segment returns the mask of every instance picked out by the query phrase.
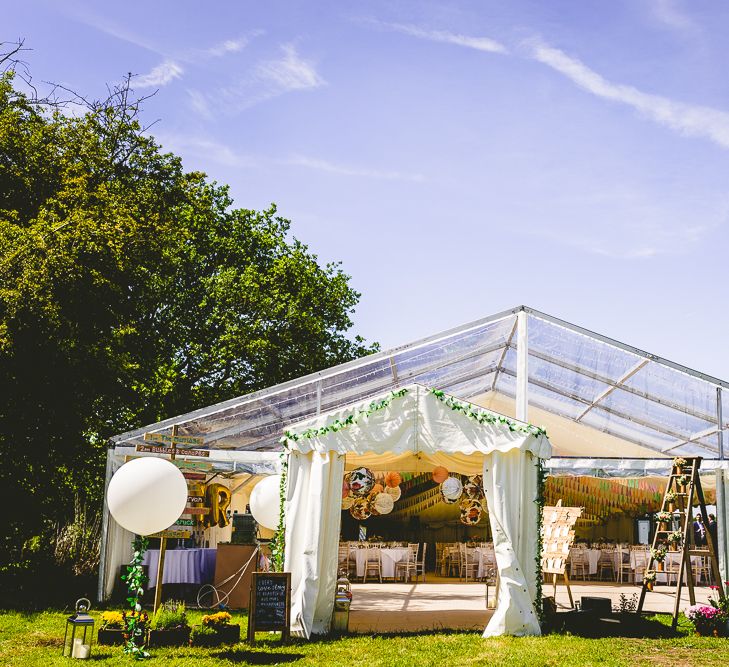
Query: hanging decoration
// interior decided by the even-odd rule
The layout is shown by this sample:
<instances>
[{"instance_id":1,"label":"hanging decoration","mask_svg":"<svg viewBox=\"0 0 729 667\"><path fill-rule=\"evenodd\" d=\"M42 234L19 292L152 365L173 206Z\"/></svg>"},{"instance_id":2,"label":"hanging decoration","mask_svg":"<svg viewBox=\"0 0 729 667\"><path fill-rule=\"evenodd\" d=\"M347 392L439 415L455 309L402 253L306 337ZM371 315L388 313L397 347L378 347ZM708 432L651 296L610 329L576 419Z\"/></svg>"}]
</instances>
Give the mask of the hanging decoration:
<instances>
[{"instance_id":1,"label":"hanging decoration","mask_svg":"<svg viewBox=\"0 0 729 667\"><path fill-rule=\"evenodd\" d=\"M356 500L357 499L353 496L350 495L342 499L341 508L343 510L349 510L352 506Z\"/></svg>"},{"instance_id":2,"label":"hanging decoration","mask_svg":"<svg viewBox=\"0 0 729 667\"><path fill-rule=\"evenodd\" d=\"M362 521L368 519L371 515L371 511L369 507L368 499L365 497L355 498L349 510L351 515L355 520Z\"/></svg>"},{"instance_id":3,"label":"hanging decoration","mask_svg":"<svg viewBox=\"0 0 729 667\"><path fill-rule=\"evenodd\" d=\"M483 480L481 475L475 475L469 477L467 482L463 488L464 493L469 499L480 500L485 496L483 488Z\"/></svg>"},{"instance_id":4,"label":"hanging decoration","mask_svg":"<svg viewBox=\"0 0 729 667\"><path fill-rule=\"evenodd\" d=\"M438 466L433 469L432 474L432 480L437 483L441 484L447 480L449 476L449 472L444 466Z\"/></svg>"},{"instance_id":5,"label":"hanging decoration","mask_svg":"<svg viewBox=\"0 0 729 667\"><path fill-rule=\"evenodd\" d=\"M383 485L379 483L375 483L371 489L371 493L382 493L384 490Z\"/></svg>"},{"instance_id":6,"label":"hanging decoration","mask_svg":"<svg viewBox=\"0 0 729 667\"><path fill-rule=\"evenodd\" d=\"M402 482L402 477L400 473L391 471L385 474L384 481L386 488L394 488L398 487Z\"/></svg>"},{"instance_id":7,"label":"hanging decoration","mask_svg":"<svg viewBox=\"0 0 729 667\"><path fill-rule=\"evenodd\" d=\"M394 507L394 501L391 495L384 492L380 492L375 495L372 505L372 513L374 514L383 515L391 513Z\"/></svg>"},{"instance_id":8,"label":"hanging decoration","mask_svg":"<svg viewBox=\"0 0 729 667\"><path fill-rule=\"evenodd\" d=\"M348 477L349 476L345 475L342 485L342 498L344 499L348 497L350 493L350 488L349 484Z\"/></svg>"},{"instance_id":9,"label":"hanging decoration","mask_svg":"<svg viewBox=\"0 0 729 667\"><path fill-rule=\"evenodd\" d=\"M349 475L349 485L352 493L357 496L366 496L371 490L374 484L374 477L372 471L365 467L354 469Z\"/></svg>"},{"instance_id":10,"label":"hanging decoration","mask_svg":"<svg viewBox=\"0 0 729 667\"><path fill-rule=\"evenodd\" d=\"M400 499L402 492L399 486L392 487L388 486L385 489L385 493L391 496L394 502L398 501Z\"/></svg>"},{"instance_id":11,"label":"hanging decoration","mask_svg":"<svg viewBox=\"0 0 729 667\"><path fill-rule=\"evenodd\" d=\"M475 525L479 523L482 517L483 509L482 505L478 500L466 498L467 499L462 500L460 506L460 522L466 525Z\"/></svg>"},{"instance_id":12,"label":"hanging decoration","mask_svg":"<svg viewBox=\"0 0 729 667\"><path fill-rule=\"evenodd\" d=\"M440 486L440 493L443 501L447 504L454 504L459 501L463 493L463 486L461 481L456 477L447 477Z\"/></svg>"}]
</instances>

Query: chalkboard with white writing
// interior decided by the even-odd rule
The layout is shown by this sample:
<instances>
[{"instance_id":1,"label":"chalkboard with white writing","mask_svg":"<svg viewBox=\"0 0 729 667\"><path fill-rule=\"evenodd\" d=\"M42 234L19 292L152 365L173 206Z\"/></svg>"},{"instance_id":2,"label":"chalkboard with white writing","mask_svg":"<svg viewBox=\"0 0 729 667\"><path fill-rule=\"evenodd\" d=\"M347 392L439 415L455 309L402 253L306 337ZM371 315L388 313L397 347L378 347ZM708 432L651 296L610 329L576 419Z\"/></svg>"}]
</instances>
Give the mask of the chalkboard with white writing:
<instances>
[{"instance_id":1,"label":"chalkboard with white writing","mask_svg":"<svg viewBox=\"0 0 729 667\"><path fill-rule=\"evenodd\" d=\"M282 640L286 641L289 637L290 615L291 573L277 573L255 572L253 577L249 610L248 639L250 643L254 641L256 631L282 631Z\"/></svg>"}]
</instances>

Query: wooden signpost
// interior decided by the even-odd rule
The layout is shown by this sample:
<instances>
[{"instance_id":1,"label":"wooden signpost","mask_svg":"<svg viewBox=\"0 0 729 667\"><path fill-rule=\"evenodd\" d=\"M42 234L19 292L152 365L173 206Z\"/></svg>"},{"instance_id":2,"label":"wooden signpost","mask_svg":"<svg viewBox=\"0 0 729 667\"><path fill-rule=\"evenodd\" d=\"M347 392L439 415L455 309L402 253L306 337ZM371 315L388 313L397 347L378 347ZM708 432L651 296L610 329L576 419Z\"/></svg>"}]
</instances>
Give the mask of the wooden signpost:
<instances>
[{"instance_id":1,"label":"wooden signpost","mask_svg":"<svg viewBox=\"0 0 729 667\"><path fill-rule=\"evenodd\" d=\"M281 639L284 643L288 641L290 636L291 573L276 573L254 572L252 582L249 607L248 632L247 638L249 643L255 643L255 631L278 631L282 633Z\"/></svg>"},{"instance_id":2,"label":"wooden signpost","mask_svg":"<svg viewBox=\"0 0 729 667\"><path fill-rule=\"evenodd\" d=\"M144 441L163 443L163 446L136 445L136 451L142 453L152 453L169 455L171 462L175 463L177 454L181 453L185 456L209 457L209 451L200 449L185 449L179 450L178 448L200 447L204 445L204 438L178 435L178 425L173 425L171 435L156 433L144 433ZM167 539L190 539L191 531L184 528L177 529L173 527L151 536L160 538L160 548L154 602L154 613L158 609L161 603L163 584L164 567ZM206 514L210 508L196 507L186 507L182 515ZM191 476L200 476L204 479L205 473L183 473L188 480ZM192 524L192 520L177 519L185 523L175 525L187 526ZM203 498L193 497L188 497L188 502L200 502Z\"/></svg>"}]
</instances>

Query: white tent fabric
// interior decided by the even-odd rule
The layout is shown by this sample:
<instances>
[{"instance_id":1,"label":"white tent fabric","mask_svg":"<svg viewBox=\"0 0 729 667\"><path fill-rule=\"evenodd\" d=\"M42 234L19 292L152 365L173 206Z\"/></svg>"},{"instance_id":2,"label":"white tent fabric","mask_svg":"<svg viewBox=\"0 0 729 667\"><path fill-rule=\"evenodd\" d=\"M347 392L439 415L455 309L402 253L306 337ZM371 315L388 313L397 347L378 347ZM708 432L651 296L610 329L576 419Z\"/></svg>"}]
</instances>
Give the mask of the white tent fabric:
<instances>
[{"instance_id":1,"label":"white tent fabric","mask_svg":"<svg viewBox=\"0 0 729 667\"><path fill-rule=\"evenodd\" d=\"M533 604L536 588L536 529L537 459L551 456L551 446L545 435L525 424L497 416L491 423L481 423L474 417L479 414L494 414L458 400L471 415L454 409L426 388L411 384L397 395L390 394L368 403L343 408L300 423L288 431L287 446L290 452L288 492L286 504L285 568L292 573L292 632L303 637L328 632L336 581L337 546L340 524L341 483L346 455L377 454L395 458L407 453L428 457L446 454L481 456L496 552L501 578L498 607L485 632L487 636L506 634L520 635L541 634Z\"/></svg>"}]
</instances>

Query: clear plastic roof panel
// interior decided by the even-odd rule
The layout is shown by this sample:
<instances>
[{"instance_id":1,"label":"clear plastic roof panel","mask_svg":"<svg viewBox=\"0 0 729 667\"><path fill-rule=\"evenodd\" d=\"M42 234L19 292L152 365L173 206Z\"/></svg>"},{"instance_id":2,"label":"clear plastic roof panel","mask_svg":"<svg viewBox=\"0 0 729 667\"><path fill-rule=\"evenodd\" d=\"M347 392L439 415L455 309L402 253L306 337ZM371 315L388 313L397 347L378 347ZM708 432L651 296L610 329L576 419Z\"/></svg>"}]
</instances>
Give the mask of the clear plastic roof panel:
<instances>
[{"instance_id":1,"label":"clear plastic roof panel","mask_svg":"<svg viewBox=\"0 0 729 667\"><path fill-rule=\"evenodd\" d=\"M729 428L729 384L725 383L528 308L520 307L394 350L385 351L245 396L155 424L114 438L117 444L141 443L144 431L162 431L177 423L182 434L204 436L208 447L224 449L277 450L280 436L288 425L414 382L441 389L467 400L493 391L512 398L516 393L517 312L526 311L528 323L528 371L530 404L561 417L655 451L657 456L696 455L718 457L717 390L721 386L724 426Z\"/></svg>"}]
</instances>

